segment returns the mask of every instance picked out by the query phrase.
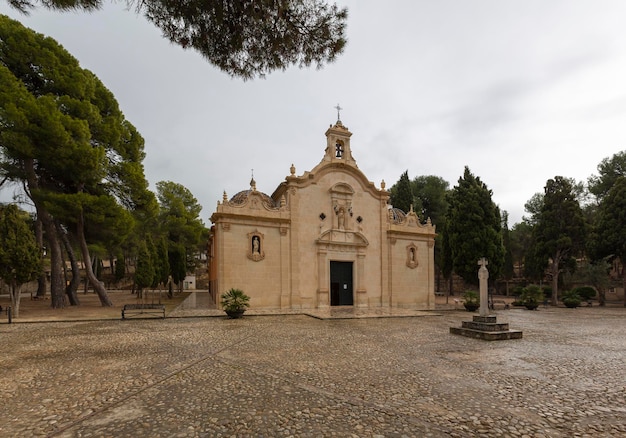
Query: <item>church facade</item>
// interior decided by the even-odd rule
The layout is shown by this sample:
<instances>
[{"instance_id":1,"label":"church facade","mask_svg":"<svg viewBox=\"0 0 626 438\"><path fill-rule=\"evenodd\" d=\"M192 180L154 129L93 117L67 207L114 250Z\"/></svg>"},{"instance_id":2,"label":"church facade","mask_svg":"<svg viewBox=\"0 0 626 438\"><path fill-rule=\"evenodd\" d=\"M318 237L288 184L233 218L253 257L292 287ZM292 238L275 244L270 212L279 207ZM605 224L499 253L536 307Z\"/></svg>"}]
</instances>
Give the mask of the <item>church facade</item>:
<instances>
[{"instance_id":1,"label":"church facade","mask_svg":"<svg viewBox=\"0 0 626 438\"><path fill-rule=\"evenodd\" d=\"M250 298L251 309L318 309L332 306L381 307L396 307L418 309L434 309L434 250L435 228L428 220L423 224L412 210L406 213L389 205L389 194L383 181L379 190L359 169L353 156L350 141L352 133L339 120L327 130L324 156L318 165L298 176L292 164L289 174L270 196L256 190L256 183L252 179L250 189L238 193L229 200L226 193L211 217L212 229L209 245L209 265L210 291L214 300L219 304L219 295L231 288L242 289Z\"/></svg>"}]
</instances>

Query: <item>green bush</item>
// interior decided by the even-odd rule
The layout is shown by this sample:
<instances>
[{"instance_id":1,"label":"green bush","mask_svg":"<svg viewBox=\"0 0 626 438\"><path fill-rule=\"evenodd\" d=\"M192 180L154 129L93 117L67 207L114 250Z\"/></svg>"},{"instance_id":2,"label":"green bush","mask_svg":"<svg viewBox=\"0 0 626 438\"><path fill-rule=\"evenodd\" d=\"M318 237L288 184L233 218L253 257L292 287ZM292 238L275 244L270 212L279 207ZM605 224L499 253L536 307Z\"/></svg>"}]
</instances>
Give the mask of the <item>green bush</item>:
<instances>
[{"instance_id":1,"label":"green bush","mask_svg":"<svg viewBox=\"0 0 626 438\"><path fill-rule=\"evenodd\" d=\"M589 301L590 300L596 296L596 291L593 287L587 286L583 286L581 287L577 287L572 290L572 292L574 292L579 296L581 300L585 301Z\"/></svg>"},{"instance_id":2,"label":"green bush","mask_svg":"<svg viewBox=\"0 0 626 438\"><path fill-rule=\"evenodd\" d=\"M470 290L468 290L463 294L464 302L464 303L469 304L478 304L480 303L480 299L478 293L474 291Z\"/></svg>"},{"instance_id":3,"label":"green bush","mask_svg":"<svg viewBox=\"0 0 626 438\"><path fill-rule=\"evenodd\" d=\"M537 307L544 301L545 297L544 293L540 287L536 285L528 285L523 291L520 297L521 304L528 308Z\"/></svg>"},{"instance_id":4,"label":"green bush","mask_svg":"<svg viewBox=\"0 0 626 438\"><path fill-rule=\"evenodd\" d=\"M564 293L561 300L566 307L573 308L575 308L579 306L581 302L581 298L580 297L576 291L576 289L573 289Z\"/></svg>"}]
</instances>

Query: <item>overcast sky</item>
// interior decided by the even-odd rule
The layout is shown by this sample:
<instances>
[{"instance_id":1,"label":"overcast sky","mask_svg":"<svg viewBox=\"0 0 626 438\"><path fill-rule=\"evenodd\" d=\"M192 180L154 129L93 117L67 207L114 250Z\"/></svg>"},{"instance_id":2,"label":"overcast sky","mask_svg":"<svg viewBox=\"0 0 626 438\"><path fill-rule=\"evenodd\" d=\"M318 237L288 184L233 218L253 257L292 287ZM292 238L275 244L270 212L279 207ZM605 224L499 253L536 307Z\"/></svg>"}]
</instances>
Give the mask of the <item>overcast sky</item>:
<instances>
[{"instance_id":1,"label":"overcast sky","mask_svg":"<svg viewBox=\"0 0 626 438\"><path fill-rule=\"evenodd\" d=\"M325 147L324 131L337 120L335 105L342 105L341 120L352 131L352 152L362 172L379 187L383 178L390 188L407 169L410 177L436 174L455 186L466 165L492 189L494 201L510 214L509 226L522 220L524 203L543 188L547 179L560 175L586 181L601 160L626 148L626 0L474 0L338 1L348 7L348 45L337 61L320 70L294 68L245 83L217 70L195 52L174 46L162 38L158 29L120 3L107 3L103 10L91 14L36 11L26 18L0 0L0 11L20 20L23 24L60 42L84 67L93 71L116 97L125 116L145 138L146 174L153 190L157 181L170 180L188 187L203 207L202 217L206 224L224 190L230 196L249 187L252 168L258 189L270 195L295 164L298 176L321 161Z\"/></svg>"}]
</instances>

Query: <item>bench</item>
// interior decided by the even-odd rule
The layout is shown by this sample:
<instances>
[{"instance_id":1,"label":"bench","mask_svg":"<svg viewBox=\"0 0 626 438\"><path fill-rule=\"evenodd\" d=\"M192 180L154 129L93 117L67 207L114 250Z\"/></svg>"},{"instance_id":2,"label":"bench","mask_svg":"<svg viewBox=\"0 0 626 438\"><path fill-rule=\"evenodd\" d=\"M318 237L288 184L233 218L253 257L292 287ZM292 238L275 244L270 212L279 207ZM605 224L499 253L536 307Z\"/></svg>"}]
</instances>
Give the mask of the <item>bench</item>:
<instances>
[{"instance_id":1,"label":"bench","mask_svg":"<svg viewBox=\"0 0 626 438\"><path fill-rule=\"evenodd\" d=\"M503 300L492 300L490 303L489 307L491 310L495 310L496 305L502 305L502 306L504 310L508 310L510 307L508 303Z\"/></svg>"},{"instance_id":2,"label":"bench","mask_svg":"<svg viewBox=\"0 0 626 438\"><path fill-rule=\"evenodd\" d=\"M121 316L122 320L127 319L134 317L147 316L160 316L161 318L165 318L165 306L161 304L127 304L123 306L123 307Z\"/></svg>"}]
</instances>

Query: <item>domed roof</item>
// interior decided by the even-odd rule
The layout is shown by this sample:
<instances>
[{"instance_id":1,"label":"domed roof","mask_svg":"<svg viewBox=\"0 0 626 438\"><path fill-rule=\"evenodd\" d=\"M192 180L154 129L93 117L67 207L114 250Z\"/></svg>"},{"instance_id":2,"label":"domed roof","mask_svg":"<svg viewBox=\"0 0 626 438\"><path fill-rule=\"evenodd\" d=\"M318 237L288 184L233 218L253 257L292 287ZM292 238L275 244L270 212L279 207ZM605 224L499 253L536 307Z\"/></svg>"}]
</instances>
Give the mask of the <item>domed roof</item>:
<instances>
[{"instance_id":1,"label":"domed roof","mask_svg":"<svg viewBox=\"0 0 626 438\"><path fill-rule=\"evenodd\" d=\"M252 188L247 190L241 191L236 194L230 199L230 203L236 205L242 205L246 202L249 197L253 192ZM254 190L254 194L255 193L262 198L263 202L267 204L268 206L273 208L276 207L276 203L274 201L270 196L262 192Z\"/></svg>"},{"instance_id":2,"label":"domed roof","mask_svg":"<svg viewBox=\"0 0 626 438\"><path fill-rule=\"evenodd\" d=\"M389 209L389 216L393 223L399 224L403 222L406 218L406 213L402 210L401 209L393 207Z\"/></svg>"}]
</instances>

